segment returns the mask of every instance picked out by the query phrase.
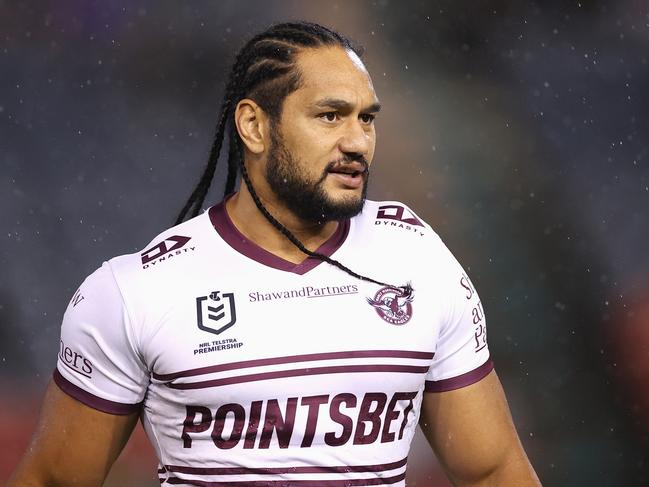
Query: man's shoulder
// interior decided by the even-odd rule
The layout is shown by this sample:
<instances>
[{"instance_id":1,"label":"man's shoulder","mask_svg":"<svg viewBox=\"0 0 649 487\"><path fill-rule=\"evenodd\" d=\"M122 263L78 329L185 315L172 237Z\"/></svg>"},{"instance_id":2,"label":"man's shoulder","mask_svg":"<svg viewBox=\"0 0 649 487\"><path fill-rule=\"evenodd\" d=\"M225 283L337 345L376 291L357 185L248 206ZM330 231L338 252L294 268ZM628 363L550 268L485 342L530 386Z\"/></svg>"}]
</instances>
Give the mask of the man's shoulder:
<instances>
[{"instance_id":1,"label":"man's shoulder","mask_svg":"<svg viewBox=\"0 0 649 487\"><path fill-rule=\"evenodd\" d=\"M120 275L132 276L136 273L144 276L156 273L155 269L161 269L174 266L172 262L177 261L179 265L184 261L188 261L198 248L200 242L205 240L206 234L206 222L203 220L209 217L204 213L186 221L168 228L161 232L135 252L114 257L108 261L115 274Z\"/></svg>"},{"instance_id":2,"label":"man's shoulder","mask_svg":"<svg viewBox=\"0 0 649 487\"><path fill-rule=\"evenodd\" d=\"M370 250L372 255L398 255L400 261L426 262L439 268L446 266L453 267L455 260L441 238L430 225L409 206L401 201L374 201L368 200L361 214L355 217L352 228L354 241L359 245Z\"/></svg>"},{"instance_id":3,"label":"man's shoulder","mask_svg":"<svg viewBox=\"0 0 649 487\"><path fill-rule=\"evenodd\" d=\"M362 254L373 261L373 265L395 265L399 268L414 268L423 273L428 281L446 284L448 278L455 279L461 267L442 239L428 223L409 206L401 201L367 201L362 214L357 217L352 227L354 243L362 249Z\"/></svg>"}]
</instances>

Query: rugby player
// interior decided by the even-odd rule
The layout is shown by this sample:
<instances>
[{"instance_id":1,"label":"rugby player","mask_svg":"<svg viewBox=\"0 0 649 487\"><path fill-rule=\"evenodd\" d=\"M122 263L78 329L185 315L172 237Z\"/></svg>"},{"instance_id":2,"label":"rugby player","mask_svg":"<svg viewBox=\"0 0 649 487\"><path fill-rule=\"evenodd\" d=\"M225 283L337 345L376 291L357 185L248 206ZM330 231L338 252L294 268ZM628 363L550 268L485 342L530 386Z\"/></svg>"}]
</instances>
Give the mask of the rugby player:
<instances>
[{"instance_id":1,"label":"rugby player","mask_svg":"<svg viewBox=\"0 0 649 487\"><path fill-rule=\"evenodd\" d=\"M86 279L74 295L64 316L57 367L47 392L37 432L9 486L100 486L140 418L159 459L158 474L161 484L201 486L326 486L405 485L407 455L416 428L419 424L454 486L540 486L519 440L487 346L485 319L480 299L468 276L429 225L403 203L366 201L365 195L376 142L375 119L381 106L358 49L342 35L317 24L302 22L275 25L252 38L238 53L227 84L212 150L203 176L174 225L136 253L111 259ZM227 136L228 170L225 200L200 213Z\"/></svg>"}]
</instances>

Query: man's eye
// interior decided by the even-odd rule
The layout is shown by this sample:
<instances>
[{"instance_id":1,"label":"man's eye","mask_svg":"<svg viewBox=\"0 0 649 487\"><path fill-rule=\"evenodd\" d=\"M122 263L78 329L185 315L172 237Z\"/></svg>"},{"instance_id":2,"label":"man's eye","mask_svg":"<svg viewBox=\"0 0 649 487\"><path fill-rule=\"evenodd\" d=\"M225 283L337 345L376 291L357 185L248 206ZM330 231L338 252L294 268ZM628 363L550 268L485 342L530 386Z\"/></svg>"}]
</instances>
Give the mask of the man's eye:
<instances>
[{"instance_id":1,"label":"man's eye","mask_svg":"<svg viewBox=\"0 0 649 487\"><path fill-rule=\"evenodd\" d=\"M360 118L361 122L367 124L371 124L375 119L375 115L371 114L361 114L359 118Z\"/></svg>"},{"instance_id":2,"label":"man's eye","mask_svg":"<svg viewBox=\"0 0 649 487\"><path fill-rule=\"evenodd\" d=\"M319 115L319 118L323 119L325 121L330 122L334 122L338 119L336 112L327 112Z\"/></svg>"}]
</instances>

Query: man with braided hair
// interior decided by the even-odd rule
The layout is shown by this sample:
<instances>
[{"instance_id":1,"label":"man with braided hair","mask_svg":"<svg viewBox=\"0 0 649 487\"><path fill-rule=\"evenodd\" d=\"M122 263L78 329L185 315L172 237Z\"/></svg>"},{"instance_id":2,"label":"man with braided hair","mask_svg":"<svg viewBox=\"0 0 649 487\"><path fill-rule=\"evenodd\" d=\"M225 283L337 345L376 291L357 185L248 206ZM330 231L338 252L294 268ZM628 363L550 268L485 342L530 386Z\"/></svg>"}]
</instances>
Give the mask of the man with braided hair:
<instances>
[{"instance_id":1,"label":"man with braided hair","mask_svg":"<svg viewBox=\"0 0 649 487\"><path fill-rule=\"evenodd\" d=\"M540 485L519 441L487 348L484 312L471 281L431 228L402 203L364 201L376 137L374 123L380 104L357 48L340 34L313 23L277 24L251 39L238 53L228 81L212 151L202 178L172 228L159 235L139 253L112 258L85 280L70 302L63 321L58 361L34 441L9 486L100 486L139 417L159 457L159 482L175 485L216 486L328 486L405 485L406 458L418 423L455 486L531 486ZM228 174L224 201L200 213L227 134ZM243 182L234 193L238 174Z\"/></svg>"}]
</instances>

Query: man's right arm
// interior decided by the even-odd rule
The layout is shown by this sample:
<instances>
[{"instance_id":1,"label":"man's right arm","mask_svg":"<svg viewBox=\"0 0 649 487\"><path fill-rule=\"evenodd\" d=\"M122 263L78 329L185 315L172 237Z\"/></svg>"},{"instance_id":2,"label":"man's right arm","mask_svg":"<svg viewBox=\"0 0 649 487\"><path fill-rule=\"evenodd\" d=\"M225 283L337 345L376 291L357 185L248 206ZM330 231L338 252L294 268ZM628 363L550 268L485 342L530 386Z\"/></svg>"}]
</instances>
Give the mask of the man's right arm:
<instances>
[{"instance_id":1,"label":"man's right arm","mask_svg":"<svg viewBox=\"0 0 649 487\"><path fill-rule=\"evenodd\" d=\"M37 427L27 451L8 485L12 487L55 487L62 486L85 487L101 486L109 471L131 434L137 420L148 383L148 370L141 360L132 324L110 264L106 263L90 275L82 284L69 304L63 319L57 365L52 382L48 388Z\"/></svg>"},{"instance_id":2,"label":"man's right arm","mask_svg":"<svg viewBox=\"0 0 649 487\"><path fill-rule=\"evenodd\" d=\"M6 487L57 487L61 486L90 487L101 486L114 462L129 438L138 418L137 412L126 415L108 414L89 407L66 394L52 381L46 393L39 421L31 442L20 464Z\"/></svg>"}]
</instances>

